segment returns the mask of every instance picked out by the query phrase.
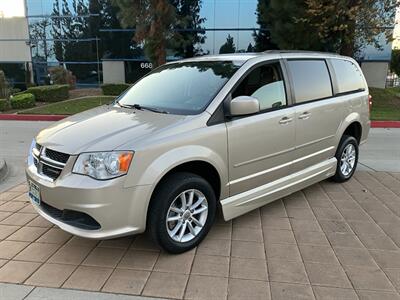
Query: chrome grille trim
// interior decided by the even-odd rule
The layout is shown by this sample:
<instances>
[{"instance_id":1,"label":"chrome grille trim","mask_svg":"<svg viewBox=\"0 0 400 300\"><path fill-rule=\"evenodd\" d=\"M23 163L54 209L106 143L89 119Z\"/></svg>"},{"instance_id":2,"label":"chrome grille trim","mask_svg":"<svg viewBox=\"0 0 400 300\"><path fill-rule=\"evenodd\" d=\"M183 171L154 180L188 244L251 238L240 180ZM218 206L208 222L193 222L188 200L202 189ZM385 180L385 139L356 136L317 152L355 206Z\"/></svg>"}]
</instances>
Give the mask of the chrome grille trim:
<instances>
[{"instance_id":1,"label":"chrome grille trim","mask_svg":"<svg viewBox=\"0 0 400 300\"><path fill-rule=\"evenodd\" d=\"M49 158L46 156L45 156L44 152L43 152L40 158L41 162L52 167L57 168L62 170L65 166L67 164L59 162Z\"/></svg>"},{"instance_id":2,"label":"chrome grille trim","mask_svg":"<svg viewBox=\"0 0 400 300\"><path fill-rule=\"evenodd\" d=\"M46 148L36 143L36 147L33 147L32 152L33 159L36 170L39 177L48 181L53 182L58 178L64 168L66 163L54 160L46 156ZM50 150L56 153L60 153L60 155L67 157L67 161L70 155L52 150ZM42 167L46 166L46 170L47 174L46 175ZM54 173L54 178L47 175ZM55 170L49 172L49 168L53 168Z\"/></svg>"}]
</instances>

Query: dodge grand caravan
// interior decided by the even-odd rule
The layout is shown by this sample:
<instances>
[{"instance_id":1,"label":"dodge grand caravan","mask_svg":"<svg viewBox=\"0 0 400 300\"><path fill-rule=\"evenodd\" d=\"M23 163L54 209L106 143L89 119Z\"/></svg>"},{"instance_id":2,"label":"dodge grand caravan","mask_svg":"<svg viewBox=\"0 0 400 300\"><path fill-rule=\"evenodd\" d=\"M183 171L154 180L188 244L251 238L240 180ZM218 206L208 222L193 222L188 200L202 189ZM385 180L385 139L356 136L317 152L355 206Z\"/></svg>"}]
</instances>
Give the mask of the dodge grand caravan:
<instances>
[{"instance_id":1,"label":"dodge grand caravan","mask_svg":"<svg viewBox=\"0 0 400 300\"><path fill-rule=\"evenodd\" d=\"M229 220L327 178L340 182L348 180L356 169L359 145L365 142L370 128L368 87L358 64L351 58L325 53L271 51L266 53L207 56L169 63L155 69L125 92L110 105L96 108L67 118L40 132L32 143L26 171L31 201L41 215L64 230L82 237L101 239L141 233L147 229L157 244L169 252L178 253L195 247L205 237L213 223L217 210L221 210L225 220Z\"/></svg>"}]
</instances>

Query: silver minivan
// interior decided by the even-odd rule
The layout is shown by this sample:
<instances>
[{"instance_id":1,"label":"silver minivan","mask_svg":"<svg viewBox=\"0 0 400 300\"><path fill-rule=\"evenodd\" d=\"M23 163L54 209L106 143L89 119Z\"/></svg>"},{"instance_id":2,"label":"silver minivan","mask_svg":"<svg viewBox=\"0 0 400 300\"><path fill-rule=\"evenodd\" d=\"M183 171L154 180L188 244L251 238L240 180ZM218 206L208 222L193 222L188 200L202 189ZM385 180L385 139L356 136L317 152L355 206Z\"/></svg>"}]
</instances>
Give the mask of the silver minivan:
<instances>
[{"instance_id":1,"label":"silver minivan","mask_svg":"<svg viewBox=\"0 0 400 300\"><path fill-rule=\"evenodd\" d=\"M327 178L342 183L352 177L357 165L359 145L366 141L370 126L369 113L370 102L367 84L359 66L353 59L333 54L306 52L270 51L264 53L206 56L172 62L155 69L116 99L113 104L96 108L67 118L40 132L32 143L26 170L30 197L35 208L42 216L66 231L79 236L98 239L112 238L149 231L155 242L167 251L177 253L192 249L206 236L219 209L226 221Z\"/></svg>"}]
</instances>

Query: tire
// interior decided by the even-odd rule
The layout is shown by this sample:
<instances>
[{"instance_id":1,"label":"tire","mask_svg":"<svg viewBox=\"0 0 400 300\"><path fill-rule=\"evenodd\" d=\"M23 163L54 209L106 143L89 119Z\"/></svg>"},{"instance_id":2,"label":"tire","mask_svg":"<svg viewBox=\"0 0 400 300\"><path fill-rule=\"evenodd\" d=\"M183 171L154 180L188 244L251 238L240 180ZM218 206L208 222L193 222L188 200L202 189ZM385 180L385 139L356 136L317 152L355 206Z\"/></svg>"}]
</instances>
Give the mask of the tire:
<instances>
[{"instance_id":1,"label":"tire","mask_svg":"<svg viewBox=\"0 0 400 300\"><path fill-rule=\"evenodd\" d=\"M359 152L358 143L356 139L352 136L344 135L340 142L335 156L337 160L337 166L335 175L331 179L336 182L341 183L346 181L350 179L353 175L356 169L358 161ZM345 150L348 153L352 152L354 154L345 158ZM354 159L350 159L351 156ZM347 167L343 166L346 165ZM354 163L351 162L354 161Z\"/></svg>"},{"instance_id":2,"label":"tire","mask_svg":"<svg viewBox=\"0 0 400 300\"><path fill-rule=\"evenodd\" d=\"M149 231L152 238L157 245L166 251L172 253L181 253L189 250L195 247L202 241L209 231L215 219L216 207L216 197L213 189L209 183L203 178L191 173L175 173L164 180L156 190L152 198L149 209L148 222ZM185 207L184 202L187 204L187 209L181 209ZM189 210L191 201L192 203L192 210ZM167 221L167 217L174 221ZM192 194L192 201L190 200ZM205 201L201 199L204 197Z\"/></svg>"}]
</instances>

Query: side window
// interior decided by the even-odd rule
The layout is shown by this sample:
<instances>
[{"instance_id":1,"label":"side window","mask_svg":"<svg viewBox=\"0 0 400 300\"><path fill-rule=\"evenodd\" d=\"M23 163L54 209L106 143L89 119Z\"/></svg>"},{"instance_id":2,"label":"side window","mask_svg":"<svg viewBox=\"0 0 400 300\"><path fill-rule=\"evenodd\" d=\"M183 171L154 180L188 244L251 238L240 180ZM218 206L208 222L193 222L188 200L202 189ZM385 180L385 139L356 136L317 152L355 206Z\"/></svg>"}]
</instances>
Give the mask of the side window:
<instances>
[{"instance_id":1,"label":"side window","mask_svg":"<svg viewBox=\"0 0 400 300\"><path fill-rule=\"evenodd\" d=\"M285 106L287 103L284 84L280 67L278 63L274 64L270 64L257 67L246 76L232 94L233 98L240 96L251 96L257 98L260 103L260 109L263 110Z\"/></svg>"},{"instance_id":2,"label":"side window","mask_svg":"<svg viewBox=\"0 0 400 300\"><path fill-rule=\"evenodd\" d=\"M337 79L338 87L338 93L345 93L354 91L358 91L366 88L361 70L353 63L350 61L339 59L330 59Z\"/></svg>"},{"instance_id":3,"label":"side window","mask_svg":"<svg viewBox=\"0 0 400 300\"><path fill-rule=\"evenodd\" d=\"M300 103L315 100L331 97L333 95L331 81L328 69L325 60L289 60L288 64L292 79L296 103Z\"/></svg>"}]
</instances>

